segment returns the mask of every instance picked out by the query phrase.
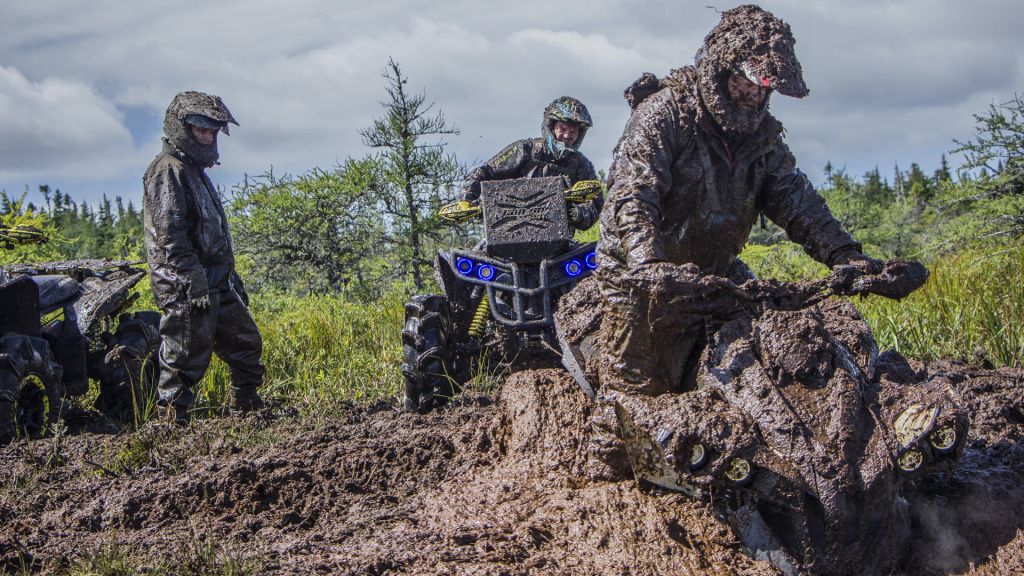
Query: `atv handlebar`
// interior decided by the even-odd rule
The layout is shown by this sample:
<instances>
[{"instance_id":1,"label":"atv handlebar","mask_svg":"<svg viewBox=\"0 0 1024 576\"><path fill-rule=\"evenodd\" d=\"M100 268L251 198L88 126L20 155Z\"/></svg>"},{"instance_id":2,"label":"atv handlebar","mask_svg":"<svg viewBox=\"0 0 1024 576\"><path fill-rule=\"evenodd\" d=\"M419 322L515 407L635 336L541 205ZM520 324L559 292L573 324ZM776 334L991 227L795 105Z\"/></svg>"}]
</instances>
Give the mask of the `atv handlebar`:
<instances>
[{"instance_id":1,"label":"atv handlebar","mask_svg":"<svg viewBox=\"0 0 1024 576\"><path fill-rule=\"evenodd\" d=\"M812 306L833 295L848 296L874 294L897 300L902 299L925 284L930 274L920 262L893 260L885 263L881 271L875 274L866 273L861 267L854 265L836 266L830 275L822 279L794 282L784 282L776 280L750 280L739 285L724 277L712 275L695 275L681 268L680 273L667 284L654 288L675 293L668 300L672 303L685 303L691 305L695 312L728 316L735 311L735 304L751 304L777 310L798 310Z\"/></svg>"}]
</instances>

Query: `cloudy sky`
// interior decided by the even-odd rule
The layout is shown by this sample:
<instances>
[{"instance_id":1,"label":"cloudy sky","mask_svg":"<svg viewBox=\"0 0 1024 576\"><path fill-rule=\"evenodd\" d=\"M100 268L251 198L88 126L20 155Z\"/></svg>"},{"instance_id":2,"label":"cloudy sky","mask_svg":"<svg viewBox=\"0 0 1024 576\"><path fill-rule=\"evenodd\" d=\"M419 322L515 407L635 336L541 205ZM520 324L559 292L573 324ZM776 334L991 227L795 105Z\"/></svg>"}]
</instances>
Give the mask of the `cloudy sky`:
<instances>
[{"instance_id":1,"label":"cloudy sky","mask_svg":"<svg viewBox=\"0 0 1024 576\"><path fill-rule=\"evenodd\" d=\"M246 174L299 172L367 154L358 133L380 114L384 83L380 74L390 56L400 64L414 89L423 91L462 133L448 139L450 150L468 165L484 160L509 141L537 134L544 105L562 94L580 97L596 121L582 149L598 168L606 168L628 112L621 90L646 70L660 75L688 62L719 16L714 10L734 7L711 0L685 1L547 0L418 2L413 0L163 1L38 0L34 3L7 1L0 8L0 189L12 194L45 183L83 199L118 195L139 200L142 173L159 148L163 111L176 92L193 88L222 96L242 125L221 141L222 165L210 172L216 182L229 188ZM788 140L803 169L818 183L827 160L857 175L878 165L885 175L916 160L930 173L955 139L971 138L975 114L1024 90L1024 2L1012 0L817 0L772 0L760 4L791 24L811 95L802 101L773 96L772 109L788 128Z\"/></svg>"}]
</instances>

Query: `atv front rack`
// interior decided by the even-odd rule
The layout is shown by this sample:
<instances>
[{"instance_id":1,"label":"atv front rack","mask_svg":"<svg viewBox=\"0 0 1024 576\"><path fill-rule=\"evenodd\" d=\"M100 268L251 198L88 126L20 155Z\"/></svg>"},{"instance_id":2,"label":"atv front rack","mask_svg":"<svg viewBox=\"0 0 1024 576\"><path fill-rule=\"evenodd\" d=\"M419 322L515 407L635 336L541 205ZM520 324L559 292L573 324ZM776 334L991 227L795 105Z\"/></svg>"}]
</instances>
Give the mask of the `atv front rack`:
<instances>
[{"instance_id":1,"label":"atv front rack","mask_svg":"<svg viewBox=\"0 0 1024 576\"><path fill-rule=\"evenodd\" d=\"M454 250L440 252L441 258L460 281L479 286L484 289L490 302L491 316L497 323L515 330L533 330L553 327L554 302L559 294L593 273L597 266L595 253L596 243L592 242L580 246L554 258L545 259L538 263L523 264L489 256L483 252ZM537 278L537 286L530 286L531 278ZM540 310L530 306L538 302L542 305Z\"/></svg>"}]
</instances>

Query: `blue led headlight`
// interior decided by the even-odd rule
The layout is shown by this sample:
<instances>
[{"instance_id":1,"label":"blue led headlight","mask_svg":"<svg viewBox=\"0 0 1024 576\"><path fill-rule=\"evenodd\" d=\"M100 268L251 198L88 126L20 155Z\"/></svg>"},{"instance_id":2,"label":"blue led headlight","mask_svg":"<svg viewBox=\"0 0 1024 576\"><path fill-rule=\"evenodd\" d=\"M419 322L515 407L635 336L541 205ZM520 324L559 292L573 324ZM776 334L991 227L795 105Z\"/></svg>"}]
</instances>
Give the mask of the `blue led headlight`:
<instances>
[{"instance_id":1,"label":"blue led headlight","mask_svg":"<svg viewBox=\"0 0 1024 576\"><path fill-rule=\"evenodd\" d=\"M474 266L474 262L468 258L460 257L457 258L455 266L458 272L464 275L469 275L473 272Z\"/></svg>"},{"instance_id":2,"label":"blue led headlight","mask_svg":"<svg viewBox=\"0 0 1024 576\"><path fill-rule=\"evenodd\" d=\"M596 252L591 252L586 255L584 261L587 267L592 270L596 270L598 266L596 256Z\"/></svg>"},{"instance_id":3,"label":"blue led headlight","mask_svg":"<svg viewBox=\"0 0 1024 576\"><path fill-rule=\"evenodd\" d=\"M564 267L566 274L570 277L575 277L581 274L583 270L583 266L578 259L573 259L565 264Z\"/></svg>"},{"instance_id":4,"label":"blue led headlight","mask_svg":"<svg viewBox=\"0 0 1024 576\"><path fill-rule=\"evenodd\" d=\"M479 264L476 270L476 273L479 279L486 281L492 280L495 276L495 270L492 266L485 264Z\"/></svg>"}]
</instances>

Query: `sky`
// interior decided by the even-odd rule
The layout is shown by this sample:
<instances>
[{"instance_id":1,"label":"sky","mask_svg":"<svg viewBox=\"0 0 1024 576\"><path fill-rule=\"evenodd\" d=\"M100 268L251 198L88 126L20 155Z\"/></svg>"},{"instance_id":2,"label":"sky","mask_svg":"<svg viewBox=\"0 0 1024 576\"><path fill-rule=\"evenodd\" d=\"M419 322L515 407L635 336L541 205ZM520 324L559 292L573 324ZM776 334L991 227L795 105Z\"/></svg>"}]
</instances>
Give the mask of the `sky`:
<instances>
[{"instance_id":1,"label":"sky","mask_svg":"<svg viewBox=\"0 0 1024 576\"><path fill-rule=\"evenodd\" d=\"M0 4L0 190L40 200L36 187L45 183L81 199L120 196L140 202L142 173L159 150L164 111L176 92L193 89L221 96L241 124L220 140L221 164L209 171L215 182L228 190L248 174L298 174L368 154L358 132L382 114L385 82L381 75L389 57L398 61L413 91L422 92L460 133L446 138L448 149L469 167L485 160L511 141L539 135L542 109L557 96L572 95L587 104L595 123L581 149L599 169L606 169L629 112L621 91L645 71L659 76L688 63L723 10L736 6L711 0L581 1L400 0L176 1L38 0ZM1024 2L987 0L772 0L760 4L791 25L810 95L801 101L773 94L771 108L787 129L787 140L804 172L820 184L826 162L857 176L877 166L885 177L915 161L930 173L955 143L973 138L975 115L1024 91Z\"/></svg>"}]
</instances>

